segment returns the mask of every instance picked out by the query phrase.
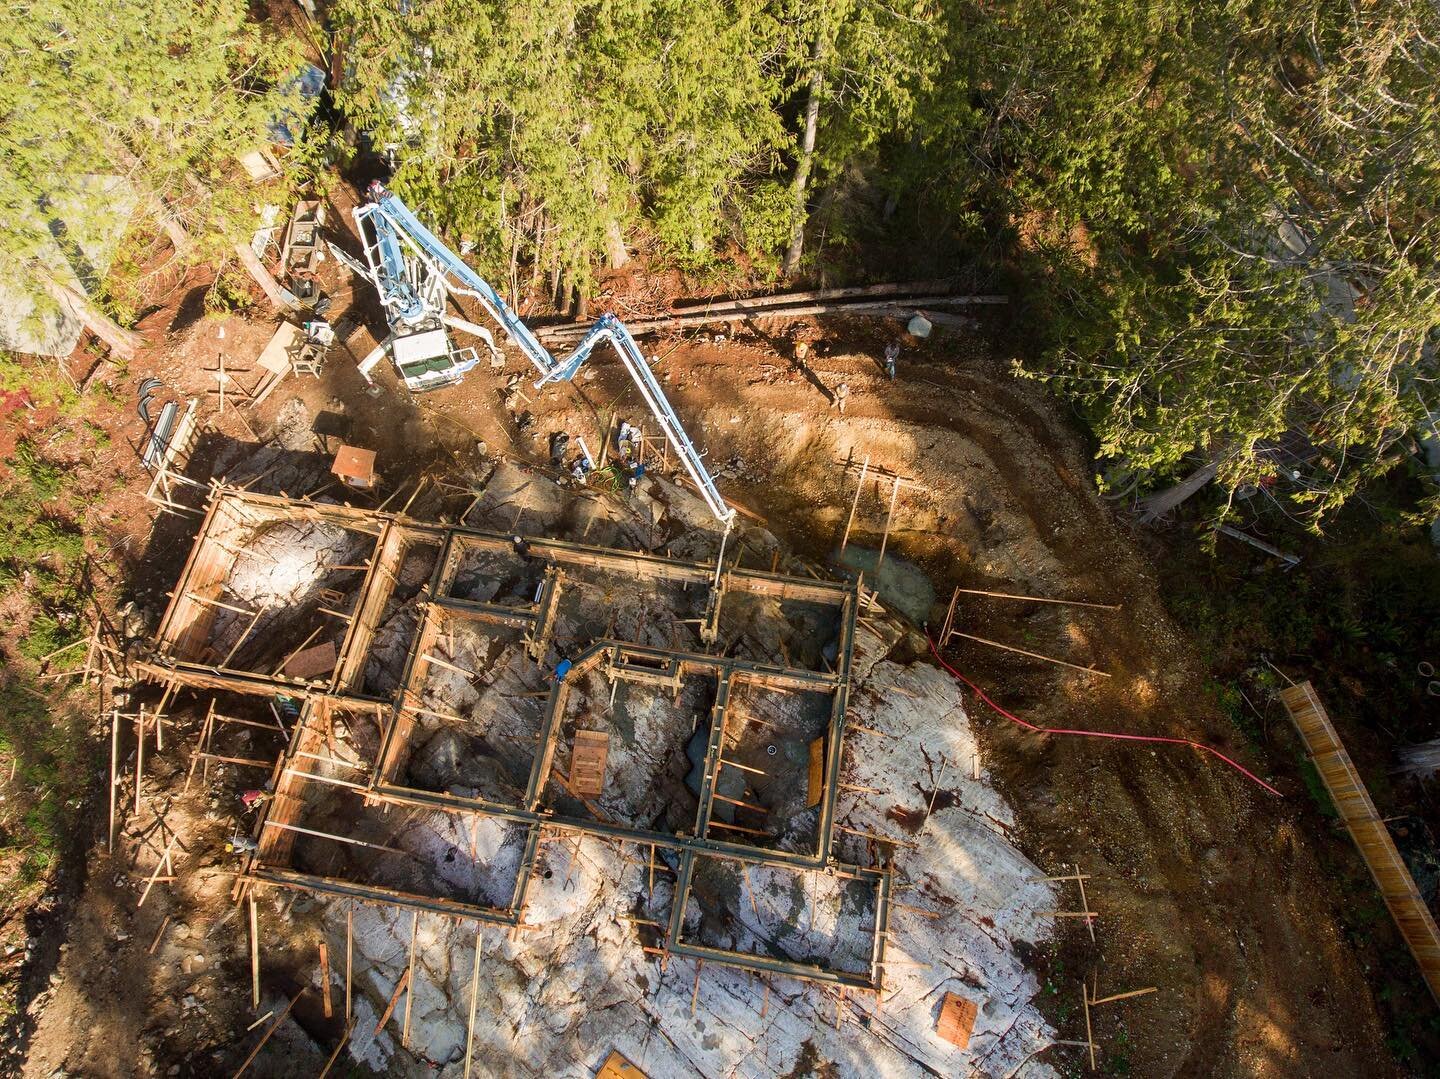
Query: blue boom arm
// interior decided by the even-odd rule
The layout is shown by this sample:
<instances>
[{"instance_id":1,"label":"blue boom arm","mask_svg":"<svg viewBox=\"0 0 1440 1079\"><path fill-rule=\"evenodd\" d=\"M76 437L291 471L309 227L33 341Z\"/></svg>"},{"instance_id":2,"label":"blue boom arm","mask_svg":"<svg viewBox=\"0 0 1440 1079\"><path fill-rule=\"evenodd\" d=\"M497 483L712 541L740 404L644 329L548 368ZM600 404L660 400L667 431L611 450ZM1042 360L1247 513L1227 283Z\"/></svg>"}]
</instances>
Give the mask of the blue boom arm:
<instances>
[{"instance_id":1,"label":"blue boom arm","mask_svg":"<svg viewBox=\"0 0 1440 1079\"><path fill-rule=\"evenodd\" d=\"M366 252L381 279L382 301L402 316L424 303L405 273L400 242L407 242L433 269L453 281L451 291L473 296L527 357L541 376L536 385L572 379L597 346L608 341L615 349L627 371L710 510L728 527L735 514L720 494L698 450L693 445L629 330L610 312L601 317L568 355L558 361L498 293L429 230L399 198L377 183L371 186L371 203L356 211L357 223L368 221L375 234L374 254Z\"/></svg>"}]
</instances>

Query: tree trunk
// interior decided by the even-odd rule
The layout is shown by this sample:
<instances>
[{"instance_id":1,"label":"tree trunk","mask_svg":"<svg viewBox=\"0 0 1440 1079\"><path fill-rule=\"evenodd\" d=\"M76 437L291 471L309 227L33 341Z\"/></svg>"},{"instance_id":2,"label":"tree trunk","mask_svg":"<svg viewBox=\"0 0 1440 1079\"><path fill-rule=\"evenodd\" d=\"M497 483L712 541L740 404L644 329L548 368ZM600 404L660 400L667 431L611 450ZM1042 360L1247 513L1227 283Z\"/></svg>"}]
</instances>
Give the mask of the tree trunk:
<instances>
[{"instance_id":1,"label":"tree trunk","mask_svg":"<svg viewBox=\"0 0 1440 1079\"><path fill-rule=\"evenodd\" d=\"M83 323L88 330L108 345L112 352L125 359L132 359L143 340L139 334L123 327L106 315L82 293L54 276L49 269L37 266L37 273L47 289L57 301Z\"/></svg>"},{"instance_id":2,"label":"tree trunk","mask_svg":"<svg viewBox=\"0 0 1440 1079\"><path fill-rule=\"evenodd\" d=\"M822 52L822 36L817 33L811 52L812 69L810 75L799 162L792 182L793 220L791 237L782 268L783 274L788 277L795 273L803 253L804 233L806 218L805 214L808 180L812 169L820 102L825 78L820 63Z\"/></svg>"},{"instance_id":3,"label":"tree trunk","mask_svg":"<svg viewBox=\"0 0 1440 1079\"><path fill-rule=\"evenodd\" d=\"M517 214L511 230L511 247L507 277L510 307L514 308L518 306L518 267L521 238L521 222Z\"/></svg>"},{"instance_id":4,"label":"tree trunk","mask_svg":"<svg viewBox=\"0 0 1440 1079\"><path fill-rule=\"evenodd\" d=\"M530 282L526 294L527 301L533 301L537 291L542 271L543 244L545 216L543 210L538 210L536 216L534 235L534 248L533 252Z\"/></svg>"},{"instance_id":5,"label":"tree trunk","mask_svg":"<svg viewBox=\"0 0 1440 1079\"><path fill-rule=\"evenodd\" d=\"M1151 523L1169 513L1209 484L1217 475L1219 462L1215 460L1203 466L1175 485L1146 497L1139 502L1137 510L1141 523Z\"/></svg>"},{"instance_id":6,"label":"tree trunk","mask_svg":"<svg viewBox=\"0 0 1440 1079\"><path fill-rule=\"evenodd\" d=\"M607 261L609 269L617 270L623 267L629 260L629 255L624 240L623 234L618 221L612 219L606 226L605 240L607 251Z\"/></svg>"},{"instance_id":7,"label":"tree trunk","mask_svg":"<svg viewBox=\"0 0 1440 1079\"><path fill-rule=\"evenodd\" d=\"M273 306L282 312L294 309L298 304L296 297L281 286L252 250L248 242L243 240L235 242L234 249L245 269L260 286Z\"/></svg>"},{"instance_id":8,"label":"tree trunk","mask_svg":"<svg viewBox=\"0 0 1440 1079\"><path fill-rule=\"evenodd\" d=\"M559 278L559 287L555 301L557 312L566 318L573 317L573 303L574 289L572 283L573 277L569 269L561 267Z\"/></svg>"},{"instance_id":9,"label":"tree trunk","mask_svg":"<svg viewBox=\"0 0 1440 1079\"><path fill-rule=\"evenodd\" d=\"M891 220L897 209L900 201L900 189L897 185L887 196L882 213L882 221L887 223ZM907 159L912 159L918 154L920 143L920 136L918 130L912 134L907 147Z\"/></svg>"},{"instance_id":10,"label":"tree trunk","mask_svg":"<svg viewBox=\"0 0 1440 1079\"><path fill-rule=\"evenodd\" d=\"M153 196L151 209L177 254L183 256L190 250L193 242L188 232L178 218L169 208L160 196Z\"/></svg>"}]
</instances>

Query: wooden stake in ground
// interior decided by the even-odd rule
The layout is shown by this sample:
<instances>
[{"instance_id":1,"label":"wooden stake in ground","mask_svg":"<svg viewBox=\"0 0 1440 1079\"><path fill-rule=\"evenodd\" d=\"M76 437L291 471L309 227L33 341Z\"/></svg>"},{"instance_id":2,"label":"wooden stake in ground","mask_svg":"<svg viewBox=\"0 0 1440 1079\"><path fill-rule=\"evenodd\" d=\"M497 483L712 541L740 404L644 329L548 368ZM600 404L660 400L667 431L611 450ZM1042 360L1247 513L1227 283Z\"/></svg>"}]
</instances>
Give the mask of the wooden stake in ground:
<instances>
[{"instance_id":1,"label":"wooden stake in ground","mask_svg":"<svg viewBox=\"0 0 1440 1079\"><path fill-rule=\"evenodd\" d=\"M952 629L951 635L969 639L988 646L1048 662L1053 664L1096 676L1107 678L1111 677L1108 672L1094 668L1079 665L1050 656L1026 650Z\"/></svg>"},{"instance_id":2,"label":"wooden stake in ground","mask_svg":"<svg viewBox=\"0 0 1440 1079\"><path fill-rule=\"evenodd\" d=\"M860 476L847 519L840 547L840 552L842 555L846 547L858 504L868 471L869 455L867 454L864 459Z\"/></svg>"},{"instance_id":3,"label":"wooden stake in ground","mask_svg":"<svg viewBox=\"0 0 1440 1079\"><path fill-rule=\"evenodd\" d=\"M1085 601L1041 597L975 589L962 588L957 586L954 594L968 594L994 598L1036 603L1082 607L1102 610L1117 611L1122 609L1120 605L1107 604Z\"/></svg>"},{"instance_id":4,"label":"wooden stake in ground","mask_svg":"<svg viewBox=\"0 0 1440 1079\"><path fill-rule=\"evenodd\" d=\"M477 1006L480 959L480 931L477 925L475 936L470 1002L468 1020L465 1056L464 1079L470 1079L472 1065L474 1024Z\"/></svg>"},{"instance_id":5,"label":"wooden stake in ground","mask_svg":"<svg viewBox=\"0 0 1440 1079\"><path fill-rule=\"evenodd\" d=\"M877 558L875 570L877 578L883 562L900 483L900 479L896 477L893 481L892 492L883 533L881 545Z\"/></svg>"},{"instance_id":6,"label":"wooden stake in ground","mask_svg":"<svg viewBox=\"0 0 1440 1079\"><path fill-rule=\"evenodd\" d=\"M1090 1070L1096 1070L1095 1051L1097 1047L1094 1041L1092 1028L1091 1009L1100 1005L1138 997L1157 992L1157 987L1153 986L1114 994L1104 997L1095 997L1082 980L1082 995L1086 1032L1090 1061Z\"/></svg>"},{"instance_id":7,"label":"wooden stake in ground","mask_svg":"<svg viewBox=\"0 0 1440 1079\"><path fill-rule=\"evenodd\" d=\"M258 930L258 918L255 898L252 890L248 897L248 906L251 955L252 995L252 1008L258 1010L260 1003L260 968Z\"/></svg>"},{"instance_id":8,"label":"wooden stake in ground","mask_svg":"<svg viewBox=\"0 0 1440 1079\"><path fill-rule=\"evenodd\" d=\"M401 995L408 987L410 976L408 969L400 978L385 1009L375 1027L374 1034L378 1036L392 1015Z\"/></svg>"},{"instance_id":9,"label":"wooden stake in ground","mask_svg":"<svg viewBox=\"0 0 1440 1079\"><path fill-rule=\"evenodd\" d=\"M147 955L153 955L157 949L159 945L163 935L171 920L171 915L167 914L164 918L153 939L151 944L147 950Z\"/></svg>"},{"instance_id":10,"label":"wooden stake in ground","mask_svg":"<svg viewBox=\"0 0 1440 1079\"><path fill-rule=\"evenodd\" d=\"M143 767L144 741L144 715L145 711L142 704L137 714L137 740L135 786L135 811L138 818L141 808L141 794Z\"/></svg>"},{"instance_id":11,"label":"wooden stake in ground","mask_svg":"<svg viewBox=\"0 0 1440 1079\"><path fill-rule=\"evenodd\" d=\"M927 823L933 811L933 807L940 789L940 782L948 765L948 760L943 752L941 755L941 766L936 778L934 787L927 808L925 819L922 825Z\"/></svg>"},{"instance_id":12,"label":"wooden stake in ground","mask_svg":"<svg viewBox=\"0 0 1440 1079\"><path fill-rule=\"evenodd\" d=\"M164 714L172 699L179 687L179 682L169 682L166 687L159 704L153 714L156 737L156 753L163 752L163 736Z\"/></svg>"},{"instance_id":13,"label":"wooden stake in ground","mask_svg":"<svg viewBox=\"0 0 1440 1079\"><path fill-rule=\"evenodd\" d=\"M353 1022L352 999L352 968L353 946L353 903L347 908L346 917L346 950L345 973L345 1014L348 1022Z\"/></svg>"},{"instance_id":14,"label":"wooden stake in ground","mask_svg":"<svg viewBox=\"0 0 1440 1079\"><path fill-rule=\"evenodd\" d=\"M1157 992L1157 987L1152 986L1111 995L1101 998L1091 998L1089 1003L1092 1008L1099 1005L1142 996Z\"/></svg>"},{"instance_id":15,"label":"wooden stake in ground","mask_svg":"<svg viewBox=\"0 0 1440 1079\"><path fill-rule=\"evenodd\" d=\"M353 1022L348 1022L340 1039L317 1079L325 1079L342 1051L348 1043L353 1030Z\"/></svg>"},{"instance_id":16,"label":"wooden stake in ground","mask_svg":"<svg viewBox=\"0 0 1440 1079\"><path fill-rule=\"evenodd\" d=\"M1029 878L1029 882L1048 882L1075 881L1079 887L1082 910L1077 912L1071 911L1036 911L1039 915L1062 918L1083 918L1092 941L1096 940L1093 927L1097 914L1088 908L1088 898L1083 882L1088 876L1082 873L1077 863L1072 874Z\"/></svg>"},{"instance_id":17,"label":"wooden stake in ground","mask_svg":"<svg viewBox=\"0 0 1440 1079\"><path fill-rule=\"evenodd\" d=\"M264 1046L288 1016L304 992L303 988L290 1001L281 1014L263 1036L235 1074L234 1079L239 1079L247 1069Z\"/></svg>"},{"instance_id":18,"label":"wooden stake in ground","mask_svg":"<svg viewBox=\"0 0 1440 1079\"><path fill-rule=\"evenodd\" d=\"M1085 878L1080 871L1078 864L1074 864L1075 876L1082 902L1082 909L1087 916L1085 922L1092 943L1096 941L1093 925L1094 919L1089 909L1085 887L1083 882Z\"/></svg>"},{"instance_id":19,"label":"wooden stake in ground","mask_svg":"<svg viewBox=\"0 0 1440 1079\"><path fill-rule=\"evenodd\" d=\"M178 833L172 833L170 838L155 868L147 882L137 905L137 909L143 905L161 872L169 863L171 850L178 838Z\"/></svg>"},{"instance_id":20,"label":"wooden stake in ground","mask_svg":"<svg viewBox=\"0 0 1440 1079\"><path fill-rule=\"evenodd\" d=\"M319 944L319 953L321 988L324 1018L328 1019L332 1017L332 1007L330 989L330 974L327 942L322 939Z\"/></svg>"},{"instance_id":21,"label":"wooden stake in ground","mask_svg":"<svg viewBox=\"0 0 1440 1079\"><path fill-rule=\"evenodd\" d=\"M212 696L208 709L206 717L202 725L201 732L197 748L192 756L184 790L188 791L197 763L203 759L209 760L205 756L208 752L210 739L215 719L215 700Z\"/></svg>"},{"instance_id":22,"label":"wooden stake in ground","mask_svg":"<svg viewBox=\"0 0 1440 1079\"><path fill-rule=\"evenodd\" d=\"M948 641L960 592L960 588L956 587L953 593L938 639L941 643L941 647Z\"/></svg>"},{"instance_id":23,"label":"wooden stake in ground","mask_svg":"<svg viewBox=\"0 0 1440 1079\"><path fill-rule=\"evenodd\" d=\"M412 931L406 980L409 987L406 994L405 1012L403 1019L401 1045L408 1048L411 1019L413 1009L413 974L418 933L418 910L412 913Z\"/></svg>"},{"instance_id":24,"label":"wooden stake in ground","mask_svg":"<svg viewBox=\"0 0 1440 1079\"><path fill-rule=\"evenodd\" d=\"M111 748L109 786L109 821L107 835L107 850L113 853L115 836L118 771L118 737L119 717L118 712L112 710L111 723Z\"/></svg>"}]
</instances>

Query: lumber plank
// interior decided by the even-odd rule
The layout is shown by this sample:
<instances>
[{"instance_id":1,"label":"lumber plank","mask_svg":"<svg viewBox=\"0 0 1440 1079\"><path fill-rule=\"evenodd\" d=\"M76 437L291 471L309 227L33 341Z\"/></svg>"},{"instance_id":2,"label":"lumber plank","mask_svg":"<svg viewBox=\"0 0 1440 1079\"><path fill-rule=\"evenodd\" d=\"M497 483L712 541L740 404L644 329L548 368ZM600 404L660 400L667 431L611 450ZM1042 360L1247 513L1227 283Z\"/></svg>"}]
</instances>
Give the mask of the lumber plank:
<instances>
[{"instance_id":1,"label":"lumber plank","mask_svg":"<svg viewBox=\"0 0 1440 1079\"><path fill-rule=\"evenodd\" d=\"M1309 752L1315 766L1340 815L1366 863L1386 905L1417 962L1434 997L1440 1002L1440 930L1373 802L1364 783L1310 681L1281 690L1280 697Z\"/></svg>"}]
</instances>

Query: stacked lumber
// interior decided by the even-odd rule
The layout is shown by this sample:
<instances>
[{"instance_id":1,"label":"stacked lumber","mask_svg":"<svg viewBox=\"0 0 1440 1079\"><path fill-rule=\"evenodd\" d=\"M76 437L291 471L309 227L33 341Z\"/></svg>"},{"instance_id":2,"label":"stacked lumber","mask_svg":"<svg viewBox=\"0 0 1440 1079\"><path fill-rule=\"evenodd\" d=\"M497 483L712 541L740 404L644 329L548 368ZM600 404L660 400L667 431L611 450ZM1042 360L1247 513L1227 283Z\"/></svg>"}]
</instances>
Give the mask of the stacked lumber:
<instances>
[{"instance_id":1,"label":"stacked lumber","mask_svg":"<svg viewBox=\"0 0 1440 1079\"><path fill-rule=\"evenodd\" d=\"M834 314L905 318L918 314L937 325L968 325L968 319L936 308L1007 304L1007 297L995 295L964 295L951 292L947 281L922 281L816 290L746 298L728 298L676 304L668 314L626 321L627 328L635 335L684 329L713 323L741 321L758 318L793 318ZM581 336L591 327L589 322L545 327L535 331L542 340L564 340Z\"/></svg>"}]
</instances>

